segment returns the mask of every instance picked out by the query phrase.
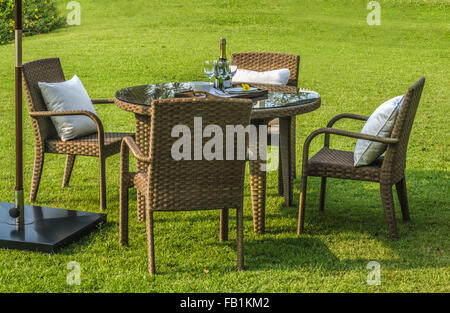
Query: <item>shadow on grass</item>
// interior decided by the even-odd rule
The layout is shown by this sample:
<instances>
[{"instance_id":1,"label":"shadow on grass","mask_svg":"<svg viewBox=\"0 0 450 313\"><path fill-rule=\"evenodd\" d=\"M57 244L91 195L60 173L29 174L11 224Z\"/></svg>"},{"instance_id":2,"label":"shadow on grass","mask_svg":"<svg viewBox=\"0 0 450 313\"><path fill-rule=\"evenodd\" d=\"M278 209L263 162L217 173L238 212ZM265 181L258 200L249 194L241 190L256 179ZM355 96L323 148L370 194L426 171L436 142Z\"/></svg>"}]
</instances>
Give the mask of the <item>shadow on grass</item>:
<instances>
[{"instance_id":1,"label":"shadow on grass","mask_svg":"<svg viewBox=\"0 0 450 313\"><path fill-rule=\"evenodd\" d=\"M448 188L444 182L448 180L450 173L445 171L427 171L409 170L406 175L409 205L411 217L411 221L403 221L395 188L393 189L395 204L396 218L400 239L392 240L389 235L379 191L379 185L375 183L360 182L332 179L328 180L326 205L324 213L318 210L320 186L320 179L315 177L309 178L306 208L305 235L299 236L300 240L308 236L318 236L341 237L345 240L362 240L375 241L392 250L403 264L410 263L399 267L420 268L446 266L450 265L450 260L444 251L450 249L448 238L448 230L450 226L450 211L448 211ZM294 195L294 205L290 207L280 205L276 208L269 209L270 213L266 215L266 234L273 235L278 233L295 232L298 213L299 184L297 179ZM281 224L281 220L287 218L293 221L292 226L285 222ZM322 257L328 258L325 252Z\"/></svg>"},{"instance_id":2,"label":"shadow on grass","mask_svg":"<svg viewBox=\"0 0 450 313\"><path fill-rule=\"evenodd\" d=\"M321 268L334 271L338 270L361 269L371 260L357 257L337 258L326 244L327 237L363 246L365 242L376 247L380 244L392 251L395 258L389 257L386 262L397 268L434 268L448 266L448 257L445 252L449 246L448 237L449 222L447 208L447 191L444 183L449 174L444 172L409 171L407 175L408 192L412 221L404 223L401 219L399 204L396 198L396 209L400 240L394 241L389 238L377 184L330 179L327 190L327 199L325 212L318 212L320 178L309 178L308 187L305 235L295 237L298 208L298 178L294 192L294 205L290 207L271 205L266 210L266 234L262 236L253 234L250 226L252 222L251 208L246 207L244 216L246 228L245 241L245 262L247 271L269 270L273 269L277 270L314 269ZM213 223L219 229L219 211L202 211L185 213L177 212L160 212L155 216L157 224L171 222L192 224ZM93 241L109 240L110 234L117 232L118 222L112 219L100 229L81 239L77 245L71 245L57 252L66 255L72 255L83 249ZM211 244L236 251L234 222L235 216L234 210L230 210L230 241L223 243L217 241ZM130 193L130 223L136 223L135 216L135 191ZM227 264L212 266L209 268L224 271L234 266L234 262L226 262ZM271 187L275 195L278 188ZM158 262L168 262L159 258ZM287 235L292 238L279 238ZM216 236L218 231L210 234ZM186 272L192 271L186 268Z\"/></svg>"},{"instance_id":3,"label":"shadow on grass","mask_svg":"<svg viewBox=\"0 0 450 313\"><path fill-rule=\"evenodd\" d=\"M99 225L93 230L88 234L80 238L76 241L56 251L56 254L63 255L73 255L80 252L81 250L85 250L89 245L93 245L95 241L99 241L104 240L108 238L109 234L116 232L117 226L117 222L111 222L107 221L107 222ZM119 245L118 240L118 233L117 236L117 242L113 243Z\"/></svg>"},{"instance_id":4,"label":"shadow on grass","mask_svg":"<svg viewBox=\"0 0 450 313\"><path fill-rule=\"evenodd\" d=\"M386 229L387 227L379 190L379 184L335 179L328 179L325 208L324 212L318 211L320 186L320 178L311 176L308 180L308 187L306 201L306 222L314 227L317 219L329 222L328 217L340 219L332 225L342 230L353 230L361 228L357 224L363 224L367 227L374 222L378 223L382 220ZM406 174L407 181L408 199L412 222L419 224L426 223L428 218L432 219L440 216L445 217L450 217L450 211L446 210L448 206L448 186L444 183L450 178L450 172L442 171L424 171L410 170ZM293 206L287 207L281 204L274 210L276 214L266 214L267 219L276 218L280 216L297 219L300 182L297 178L295 185L293 199ZM393 189L396 219L400 229L402 224L410 224L402 221L400 209L395 187ZM448 221L444 218L441 222L448 225ZM376 236L376 231L370 233Z\"/></svg>"},{"instance_id":5,"label":"shadow on grass","mask_svg":"<svg viewBox=\"0 0 450 313\"><path fill-rule=\"evenodd\" d=\"M245 247L246 269L251 270L284 269L297 269L301 267L320 267L335 268L335 264L339 262L337 258L320 239L314 238L286 238L278 239L266 238L261 241L245 242Z\"/></svg>"},{"instance_id":6,"label":"shadow on grass","mask_svg":"<svg viewBox=\"0 0 450 313\"><path fill-rule=\"evenodd\" d=\"M345 258L339 258L325 245L323 240L311 237L300 237L296 238L268 238L258 241L245 241L244 246L245 270L248 272L274 270L286 270L290 271L301 270L315 270L340 271L359 270L364 269L368 262L373 261L373 258L364 258L358 257L349 259ZM224 271L236 265L232 263L228 263L220 266L208 266L210 270ZM234 240L224 243L219 243L216 245L226 245L231 249L236 250L236 245ZM390 260L381 259L376 259L384 264Z\"/></svg>"}]
</instances>

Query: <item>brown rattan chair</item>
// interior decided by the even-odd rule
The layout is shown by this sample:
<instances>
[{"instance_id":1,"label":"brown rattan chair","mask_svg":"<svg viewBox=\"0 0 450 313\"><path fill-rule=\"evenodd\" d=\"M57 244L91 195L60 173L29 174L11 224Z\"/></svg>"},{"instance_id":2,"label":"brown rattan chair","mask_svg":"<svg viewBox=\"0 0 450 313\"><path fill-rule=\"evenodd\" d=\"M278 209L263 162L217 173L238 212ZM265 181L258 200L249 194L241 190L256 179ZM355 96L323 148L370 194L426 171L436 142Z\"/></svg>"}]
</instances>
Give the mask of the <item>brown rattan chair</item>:
<instances>
[{"instance_id":1,"label":"brown rattan chair","mask_svg":"<svg viewBox=\"0 0 450 313\"><path fill-rule=\"evenodd\" d=\"M194 149L194 117L202 117L203 127L210 125L217 125L222 129L225 138L225 125L249 125L252 105L251 100L235 99L186 99L177 99L156 100L152 102L151 115L150 151L149 158L145 156L132 138L125 138L122 144L121 156L120 209L120 245L128 245L128 188L135 188L145 195L148 254L148 268L151 275L155 274L153 215L154 211L180 211L220 209L220 240L228 240L228 211L233 208L237 210L237 266L239 270L243 269L243 194L245 174L245 157L242 161L236 158L229 160L225 159L225 146L220 154L224 160L182 160L176 161L172 155L172 147L177 138L172 138L172 128L177 125L186 125L192 133L191 140L187 139L187 143ZM136 159L149 164L147 172L129 173L129 149ZM204 145L210 138L203 138ZM234 143L234 151L236 151L237 139Z\"/></svg>"},{"instance_id":2,"label":"brown rattan chair","mask_svg":"<svg viewBox=\"0 0 450 313\"><path fill-rule=\"evenodd\" d=\"M99 118L94 114L88 111L75 111L53 112L48 112L40 90L38 86L38 82L61 82L65 81L65 77L60 62L58 58L41 59L23 64L23 78L25 91L35 137L35 152L34 167L31 185L30 196L30 202L36 201L40 181L44 162L44 153L67 154L66 164L62 183L62 187L66 187L69 183L76 156L78 155L98 157L100 162L100 209L106 209L106 189L105 162L106 158L115 154L119 153L122 139L127 136L134 136L133 134L127 133L104 133L102 124ZM57 132L51 120L50 116L62 116L64 115L84 115L90 117L95 123L97 127L97 133L65 142L59 139ZM113 103L113 100L108 100L93 100L93 104Z\"/></svg>"},{"instance_id":3,"label":"brown rattan chair","mask_svg":"<svg viewBox=\"0 0 450 313\"><path fill-rule=\"evenodd\" d=\"M400 203L402 215L405 221L410 219L405 178L406 156L408 142L413 123L426 78L422 77L413 85L409 88L395 123L392 133L389 138L369 135L332 128L337 121L344 118L366 121L369 117L353 114L341 114L331 119L326 128L322 128L315 131L306 139L303 149L302 180L300 194L299 212L297 233L301 234L304 230L305 208L307 180L308 176L317 176L322 177L319 210L324 211L326 184L326 177L375 182L379 183L382 202L389 229L389 233L392 238L398 238L397 224L395 218L392 188L395 184ZM330 149L330 134L368 140L387 144L387 149L384 157L380 157L373 163L367 166L354 167L353 152ZM310 159L309 157L309 148L312 140L320 134L325 134L324 147Z\"/></svg>"},{"instance_id":4,"label":"brown rattan chair","mask_svg":"<svg viewBox=\"0 0 450 313\"><path fill-rule=\"evenodd\" d=\"M287 85L297 87L298 83L299 68L300 56L298 55L264 52L246 52L244 53L234 53L232 56L232 64L238 66L238 68L246 69L256 71L267 71L285 68L290 69L290 77ZM291 157L292 160L290 168L291 168L292 177L296 178L296 119L292 117L290 129ZM275 131L279 133L279 120L275 119L269 123L269 140L270 138L271 132ZM283 159L280 150L280 165L278 169L279 181L279 194L282 194L281 186L282 184L281 160Z\"/></svg>"}]
</instances>

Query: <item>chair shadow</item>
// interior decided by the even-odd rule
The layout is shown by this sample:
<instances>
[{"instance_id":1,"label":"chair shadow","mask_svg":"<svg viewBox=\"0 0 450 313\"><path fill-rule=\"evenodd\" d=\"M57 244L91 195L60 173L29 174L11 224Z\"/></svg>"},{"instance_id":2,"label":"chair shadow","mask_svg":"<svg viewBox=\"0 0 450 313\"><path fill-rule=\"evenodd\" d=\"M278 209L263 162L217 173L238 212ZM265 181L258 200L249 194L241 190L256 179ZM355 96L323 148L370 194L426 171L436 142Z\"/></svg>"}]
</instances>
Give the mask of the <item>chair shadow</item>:
<instances>
[{"instance_id":1,"label":"chair shadow","mask_svg":"<svg viewBox=\"0 0 450 313\"><path fill-rule=\"evenodd\" d=\"M312 237L299 237L295 238L265 238L262 240L249 242L245 240L244 247L245 271L249 272L265 270L279 270L283 271L308 270L314 270L321 269L335 272L339 271L360 270L366 266L373 259L357 257L349 259L343 258L339 258L324 244L323 240ZM236 266L232 261L227 264L208 266L210 270L223 272L228 270L232 270ZM235 252L236 248L235 240L219 243L215 245L227 246ZM377 259L381 262L386 261L383 259Z\"/></svg>"},{"instance_id":2,"label":"chair shadow","mask_svg":"<svg viewBox=\"0 0 450 313\"><path fill-rule=\"evenodd\" d=\"M308 180L308 186L306 208L305 235L298 237L306 239L310 236L344 235L357 236L362 235L364 239L375 240L394 252L400 260L406 261L414 256L414 250L418 254L426 254L429 258L427 262L410 262L399 264L399 267L412 268L421 268L441 266L449 266L449 259L445 257L445 251L449 248L448 233L450 226L450 216L449 211L445 212L444 208L448 207L448 189L442 183L449 180L450 172L444 171L432 171L410 170L406 174L409 207L411 216L411 221L403 221L395 187L393 189L396 218L400 239L395 241L390 238L379 191L379 185L375 183L348 181L333 179L328 179L326 203L324 212L318 211L320 187L320 178L311 176ZM266 233L271 235L282 232L296 233L296 223L291 226L281 223L281 226L276 223L276 219L287 218L297 221L300 177L295 182L293 206L288 207L281 204L266 214ZM276 228L271 229L271 219Z\"/></svg>"},{"instance_id":3,"label":"chair shadow","mask_svg":"<svg viewBox=\"0 0 450 313\"><path fill-rule=\"evenodd\" d=\"M312 177L308 181L308 190L306 208L305 235L291 238L275 238L281 233L295 236L300 182L300 176L294 181L293 206L284 206L281 199L278 206L266 208L266 235L244 234L245 263L247 271L274 269L324 268L330 270L359 269L370 260L362 258L339 259L325 244L323 236L353 236L380 243L394 252L400 261L395 265L399 268L423 268L445 266L445 251L448 246L448 230L450 226L449 214L441 209L448 207L448 194L443 182L448 181L450 174L445 171L427 171L411 170L406 173L409 202L412 221L404 223L401 219L399 204L394 194L400 239L396 241L389 238L379 192L378 184L329 179L325 212L318 212L320 179ZM212 222L219 226L219 212L210 210L211 214L184 214L164 212L156 215L157 223L180 221L199 222ZM105 236L109 233L116 232L117 222L113 221L105 224L97 231L81 239L78 245L70 245L57 252L66 255L71 255L94 240L94 236ZM236 265L231 261L230 264L211 266L209 269L223 271ZM246 207L244 217L245 225L252 224L251 208ZM267 197L278 197L277 186L268 186ZM226 243L214 243L236 251L235 239ZM415 262L416 254L429 254L428 261ZM130 199L135 200L135 191L130 191ZM136 211L135 203L130 205L130 210ZM233 230L230 230L230 238L234 238ZM286 219L292 220L292 225L286 223ZM234 218L234 211L229 219ZM246 228L246 232L253 231Z\"/></svg>"},{"instance_id":4,"label":"chair shadow","mask_svg":"<svg viewBox=\"0 0 450 313\"><path fill-rule=\"evenodd\" d=\"M284 238L280 239L272 238L266 238L260 241L245 242L245 253L246 269L250 271L254 271L266 269L269 267L273 269L291 269L321 267L329 267L333 264L339 263L339 260L320 239L308 237L310 238Z\"/></svg>"}]
</instances>

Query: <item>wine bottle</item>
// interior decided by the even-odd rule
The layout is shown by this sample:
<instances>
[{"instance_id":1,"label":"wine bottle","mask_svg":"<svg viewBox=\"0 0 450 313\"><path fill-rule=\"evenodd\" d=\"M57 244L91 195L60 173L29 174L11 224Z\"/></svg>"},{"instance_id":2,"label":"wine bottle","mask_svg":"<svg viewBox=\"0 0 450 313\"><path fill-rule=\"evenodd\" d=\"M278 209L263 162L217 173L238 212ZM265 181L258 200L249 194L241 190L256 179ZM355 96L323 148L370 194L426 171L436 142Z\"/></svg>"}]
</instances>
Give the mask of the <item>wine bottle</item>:
<instances>
[{"instance_id":1,"label":"wine bottle","mask_svg":"<svg viewBox=\"0 0 450 313\"><path fill-rule=\"evenodd\" d=\"M215 67L214 72L216 80L216 82L215 87L220 89L223 90L224 88L228 88L232 86L231 80L231 76L230 72L229 63L226 56L226 40L223 36L220 40L220 57Z\"/></svg>"}]
</instances>

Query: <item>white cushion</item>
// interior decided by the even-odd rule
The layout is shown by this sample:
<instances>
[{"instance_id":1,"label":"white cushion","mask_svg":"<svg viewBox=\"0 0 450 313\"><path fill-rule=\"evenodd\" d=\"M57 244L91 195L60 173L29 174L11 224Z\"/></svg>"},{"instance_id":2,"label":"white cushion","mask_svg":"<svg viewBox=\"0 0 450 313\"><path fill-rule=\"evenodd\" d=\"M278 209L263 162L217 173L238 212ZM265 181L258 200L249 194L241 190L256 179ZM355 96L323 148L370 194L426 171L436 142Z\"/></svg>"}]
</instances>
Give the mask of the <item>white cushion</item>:
<instances>
[{"instance_id":1,"label":"white cushion","mask_svg":"<svg viewBox=\"0 0 450 313\"><path fill-rule=\"evenodd\" d=\"M79 78L75 75L71 80L58 83L37 82L48 110L57 112L64 111L85 110L96 114L94 107L90 98ZM93 120L87 116L79 115L72 115L68 116L63 116L51 117L53 123L61 140L66 141L91 134L97 132L97 127Z\"/></svg>"},{"instance_id":2,"label":"white cushion","mask_svg":"<svg viewBox=\"0 0 450 313\"><path fill-rule=\"evenodd\" d=\"M263 72L260 72L242 69L238 69L232 80L233 83L257 83L262 84L283 85L287 85L290 75L290 69L282 69Z\"/></svg>"},{"instance_id":3,"label":"white cushion","mask_svg":"<svg viewBox=\"0 0 450 313\"><path fill-rule=\"evenodd\" d=\"M403 102L404 96L398 96L385 102L376 109L369 118L362 129L361 133L375 136L390 137L398 113ZM361 166L368 165L377 159L381 155L383 154L386 149L387 145L383 143L370 141L361 139L358 139L355 146L354 155L354 166Z\"/></svg>"}]
</instances>

